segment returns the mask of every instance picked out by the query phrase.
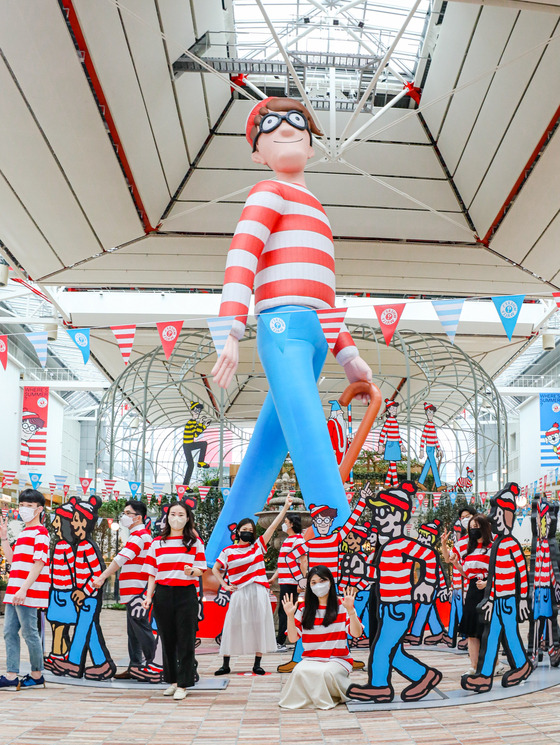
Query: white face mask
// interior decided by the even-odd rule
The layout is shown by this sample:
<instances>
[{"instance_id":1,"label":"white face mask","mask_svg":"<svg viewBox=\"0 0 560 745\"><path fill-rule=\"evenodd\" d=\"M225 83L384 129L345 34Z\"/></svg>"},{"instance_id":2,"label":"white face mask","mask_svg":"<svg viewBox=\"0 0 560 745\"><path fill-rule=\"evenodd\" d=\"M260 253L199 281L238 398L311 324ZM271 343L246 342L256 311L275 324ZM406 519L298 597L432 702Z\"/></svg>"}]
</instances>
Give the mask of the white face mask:
<instances>
[{"instance_id":1,"label":"white face mask","mask_svg":"<svg viewBox=\"0 0 560 745\"><path fill-rule=\"evenodd\" d=\"M122 515L119 521L119 525L123 528L129 529L130 528L132 524L134 519L132 516L126 515Z\"/></svg>"},{"instance_id":2,"label":"white face mask","mask_svg":"<svg viewBox=\"0 0 560 745\"><path fill-rule=\"evenodd\" d=\"M186 516L169 516L168 521L172 529L177 530L182 530L186 524L187 520Z\"/></svg>"},{"instance_id":3,"label":"white face mask","mask_svg":"<svg viewBox=\"0 0 560 745\"><path fill-rule=\"evenodd\" d=\"M471 519L472 519L470 515L469 517L465 518L462 519L461 522L462 525L465 530L467 530Z\"/></svg>"},{"instance_id":4,"label":"white face mask","mask_svg":"<svg viewBox=\"0 0 560 745\"><path fill-rule=\"evenodd\" d=\"M19 507L19 515L24 523L28 523L34 519L36 515L36 508L30 507Z\"/></svg>"},{"instance_id":5,"label":"white face mask","mask_svg":"<svg viewBox=\"0 0 560 745\"><path fill-rule=\"evenodd\" d=\"M330 588L330 581L324 581L311 585L311 590L318 598L326 596L329 592Z\"/></svg>"},{"instance_id":6,"label":"white face mask","mask_svg":"<svg viewBox=\"0 0 560 745\"><path fill-rule=\"evenodd\" d=\"M284 533L288 533L289 526L288 525L285 521L282 525L282 530Z\"/></svg>"}]
</instances>

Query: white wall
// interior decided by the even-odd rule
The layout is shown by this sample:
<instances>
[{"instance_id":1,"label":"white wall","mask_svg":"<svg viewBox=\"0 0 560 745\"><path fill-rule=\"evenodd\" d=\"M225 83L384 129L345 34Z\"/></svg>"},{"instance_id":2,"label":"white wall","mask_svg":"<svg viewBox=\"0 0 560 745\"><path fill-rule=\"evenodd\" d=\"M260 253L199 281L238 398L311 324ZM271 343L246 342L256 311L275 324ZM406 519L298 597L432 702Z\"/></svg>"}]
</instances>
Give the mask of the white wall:
<instances>
[{"instance_id":1,"label":"white wall","mask_svg":"<svg viewBox=\"0 0 560 745\"><path fill-rule=\"evenodd\" d=\"M531 483L550 470L541 468L540 461L540 416L539 397L533 397L519 407L519 482L522 486Z\"/></svg>"}]
</instances>

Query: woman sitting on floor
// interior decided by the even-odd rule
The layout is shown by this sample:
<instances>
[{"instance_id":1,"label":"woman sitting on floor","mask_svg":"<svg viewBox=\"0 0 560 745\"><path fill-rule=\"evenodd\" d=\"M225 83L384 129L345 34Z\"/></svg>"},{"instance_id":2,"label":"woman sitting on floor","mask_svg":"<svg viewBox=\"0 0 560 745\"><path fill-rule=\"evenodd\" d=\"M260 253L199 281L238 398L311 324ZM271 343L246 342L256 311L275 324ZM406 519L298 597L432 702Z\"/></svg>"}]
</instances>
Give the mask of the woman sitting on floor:
<instances>
[{"instance_id":1,"label":"woman sitting on floor","mask_svg":"<svg viewBox=\"0 0 560 745\"><path fill-rule=\"evenodd\" d=\"M294 644L301 635L303 647L303 659L295 668L283 690L279 705L284 708L294 709L312 706L322 709L329 709L348 699L345 693L349 684L349 673L353 669L347 642L347 633L358 639L364 630L354 607L355 588L344 587L344 597L339 599L332 573L327 567L319 565L309 570L303 609L289 598L284 598L283 604L288 620L288 640Z\"/></svg>"}]
</instances>

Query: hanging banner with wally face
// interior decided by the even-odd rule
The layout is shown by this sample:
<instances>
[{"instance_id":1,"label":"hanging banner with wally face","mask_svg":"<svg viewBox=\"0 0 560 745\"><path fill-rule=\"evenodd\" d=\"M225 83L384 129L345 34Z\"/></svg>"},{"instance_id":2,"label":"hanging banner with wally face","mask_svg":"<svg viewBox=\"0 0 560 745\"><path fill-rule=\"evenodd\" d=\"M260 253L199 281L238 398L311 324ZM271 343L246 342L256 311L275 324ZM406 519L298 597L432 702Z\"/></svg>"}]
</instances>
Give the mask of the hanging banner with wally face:
<instances>
[{"instance_id":1,"label":"hanging banner with wally face","mask_svg":"<svg viewBox=\"0 0 560 745\"><path fill-rule=\"evenodd\" d=\"M23 390L23 405L21 423L21 435L20 466L46 466L47 432L49 388L45 386L25 386Z\"/></svg>"},{"instance_id":2,"label":"hanging banner with wally face","mask_svg":"<svg viewBox=\"0 0 560 745\"><path fill-rule=\"evenodd\" d=\"M540 393L540 439L541 467L546 468L554 467L560 463L560 393L551 393Z\"/></svg>"}]
</instances>

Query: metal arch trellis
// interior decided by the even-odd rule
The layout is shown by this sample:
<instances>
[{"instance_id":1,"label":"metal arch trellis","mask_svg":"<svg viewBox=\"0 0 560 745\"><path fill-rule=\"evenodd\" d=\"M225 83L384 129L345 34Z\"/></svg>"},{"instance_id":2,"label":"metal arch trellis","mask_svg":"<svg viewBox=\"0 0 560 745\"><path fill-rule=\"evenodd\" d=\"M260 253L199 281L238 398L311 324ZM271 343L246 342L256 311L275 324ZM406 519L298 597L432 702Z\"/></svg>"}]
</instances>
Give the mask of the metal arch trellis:
<instances>
[{"instance_id":1,"label":"metal arch trellis","mask_svg":"<svg viewBox=\"0 0 560 745\"><path fill-rule=\"evenodd\" d=\"M235 385L221 396L216 396L202 374L197 371L197 365L215 353L211 336L206 329L194 329L181 335L168 361L159 346L128 365L103 396L98 413L96 459L96 473L101 462L108 462L108 476L141 481L143 491L150 472L153 480L161 480L162 473L173 484L177 474L177 458L181 449L181 435L191 399L202 403L205 413L219 422L220 483L223 479L224 431L228 430L236 436L238 443L247 443L248 433L229 420L227 414L244 393L263 392L264 373L257 368L255 354L251 372L237 375ZM403 330L397 331L390 346L405 357L406 386L399 395L406 408L406 443L410 472L410 457L417 455L419 435L425 421L423 402L428 400L438 408L434 421L455 442L457 455L447 462L455 462L460 474L467 462L474 462L476 492L487 481L489 464L495 459L498 485L502 485L507 464L507 413L503 402L492 380L478 363L444 337ZM374 372L374 382L391 396L399 384L402 376L383 373L382 357L386 347L380 331L367 324L348 324L349 328ZM324 373L319 390L324 403L341 393L347 383L341 371ZM249 325L242 344L255 344L256 328ZM257 409L250 412L252 421L257 418Z\"/></svg>"}]
</instances>

